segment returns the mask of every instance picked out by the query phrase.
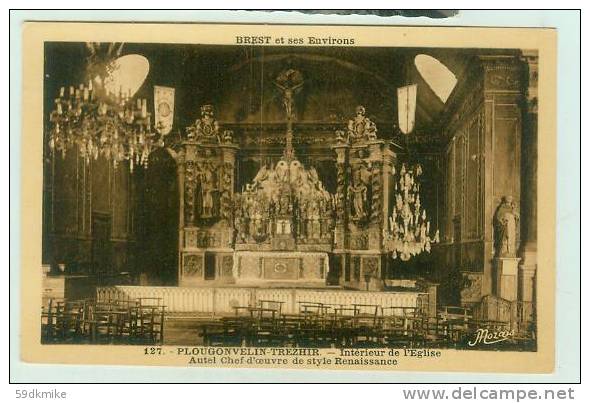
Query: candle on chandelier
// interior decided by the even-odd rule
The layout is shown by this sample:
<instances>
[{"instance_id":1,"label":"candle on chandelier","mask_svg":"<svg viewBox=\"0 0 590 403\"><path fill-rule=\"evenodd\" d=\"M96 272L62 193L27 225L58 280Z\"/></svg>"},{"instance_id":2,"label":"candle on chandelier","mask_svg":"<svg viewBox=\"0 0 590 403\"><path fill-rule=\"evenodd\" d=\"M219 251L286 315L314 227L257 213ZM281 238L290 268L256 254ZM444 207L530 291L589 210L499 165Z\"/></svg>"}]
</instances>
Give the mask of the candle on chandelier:
<instances>
[{"instance_id":1,"label":"candle on chandelier","mask_svg":"<svg viewBox=\"0 0 590 403\"><path fill-rule=\"evenodd\" d=\"M60 89L60 98L63 98L65 93L65 88L62 86Z\"/></svg>"},{"instance_id":2,"label":"candle on chandelier","mask_svg":"<svg viewBox=\"0 0 590 403\"><path fill-rule=\"evenodd\" d=\"M141 116L142 118L146 118L147 116L147 100L145 99L143 99L142 103L141 112Z\"/></svg>"},{"instance_id":3,"label":"candle on chandelier","mask_svg":"<svg viewBox=\"0 0 590 403\"><path fill-rule=\"evenodd\" d=\"M72 86L70 86L69 94L70 96L74 96L74 87Z\"/></svg>"}]
</instances>

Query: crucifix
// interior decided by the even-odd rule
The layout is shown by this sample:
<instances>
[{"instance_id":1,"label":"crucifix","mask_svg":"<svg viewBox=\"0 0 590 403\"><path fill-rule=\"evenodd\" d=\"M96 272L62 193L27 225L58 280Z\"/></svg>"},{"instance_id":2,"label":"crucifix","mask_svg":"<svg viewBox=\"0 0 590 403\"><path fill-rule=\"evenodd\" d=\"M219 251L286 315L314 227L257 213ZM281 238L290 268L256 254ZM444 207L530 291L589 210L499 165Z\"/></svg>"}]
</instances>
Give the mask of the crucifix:
<instances>
[{"instance_id":1,"label":"crucifix","mask_svg":"<svg viewBox=\"0 0 590 403\"><path fill-rule=\"evenodd\" d=\"M300 90L304 83L302 75L299 71L292 69L288 69L280 74L274 82L275 85L280 89L283 94L283 105L286 111L287 124L286 145L284 152L284 158L288 161L292 160L294 156L293 147L293 135L292 124L295 117L293 110L293 100L295 93Z\"/></svg>"}]
</instances>

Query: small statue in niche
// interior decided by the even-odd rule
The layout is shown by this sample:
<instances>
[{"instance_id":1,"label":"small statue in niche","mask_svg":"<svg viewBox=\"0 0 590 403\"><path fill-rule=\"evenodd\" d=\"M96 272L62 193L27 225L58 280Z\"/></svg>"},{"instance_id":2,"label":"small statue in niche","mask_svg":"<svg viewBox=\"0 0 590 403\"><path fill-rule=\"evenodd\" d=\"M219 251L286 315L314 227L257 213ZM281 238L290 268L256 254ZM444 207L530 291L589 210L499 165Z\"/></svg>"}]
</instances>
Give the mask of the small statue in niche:
<instances>
[{"instance_id":1,"label":"small statue in niche","mask_svg":"<svg viewBox=\"0 0 590 403\"><path fill-rule=\"evenodd\" d=\"M518 228L519 216L516 210L516 207L511 196L504 196L494 215L494 240L495 252L497 257L516 257L517 250Z\"/></svg>"},{"instance_id":2,"label":"small statue in niche","mask_svg":"<svg viewBox=\"0 0 590 403\"><path fill-rule=\"evenodd\" d=\"M216 176L211 169L207 168L202 172L201 177L201 203L202 209L201 218L210 218L214 216L215 199L217 195L218 191L216 180Z\"/></svg>"},{"instance_id":3,"label":"small statue in niche","mask_svg":"<svg viewBox=\"0 0 590 403\"><path fill-rule=\"evenodd\" d=\"M349 186L348 191L351 197L352 201L352 207L354 211L351 214L355 220L363 220L366 216L366 211L365 206L367 198L367 187L362 180L360 170L354 170L352 185Z\"/></svg>"}]
</instances>

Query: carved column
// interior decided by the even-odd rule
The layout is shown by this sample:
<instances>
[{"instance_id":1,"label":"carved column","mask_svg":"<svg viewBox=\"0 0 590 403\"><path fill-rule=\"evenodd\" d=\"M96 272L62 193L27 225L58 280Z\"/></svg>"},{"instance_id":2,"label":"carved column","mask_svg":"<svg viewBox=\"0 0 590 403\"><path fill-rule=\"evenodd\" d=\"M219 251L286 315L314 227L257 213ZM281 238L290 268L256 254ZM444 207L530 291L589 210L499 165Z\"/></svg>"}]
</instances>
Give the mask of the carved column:
<instances>
[{"instance_id":1,"label":"carved column","mask_svg":"<svg viewBox=\"0 0 590 403\"><path fill-rule=\"evenodd\" d=\"M384 193L383 188L383 174L382 170L383 160L383 154L382 150L385 142L381 141L375 141L369 144L369 161L371 168L371 188L370 215L369 249L376 249L381 250L383 241L382 226L384 220L384 213L383 209L384 203L383 197Z\"/></svg>"},{"instance_id":2,"label":"carved column","mask_svg":"<svg viewBox=\"0 0 590 403\"><path fill-rule=\"evenodd\" d=\"M523 105L523 133L522 150L523 158L522 169L523 175L521 183L522 189L521 212L521 255L522 259L519 266L519 299L523 304L522 317L527 322L533 319L533 305L535 298L535 280L537 265L537 175L538 153L537 132L538 112L537 108L538 72L538 55L536 51L523 52L524 72L523 76L527 90Z\"/></svg>"},{"instance_id":3,"label":"carved column","mask_svg":"<svg viewBox=\"0 0 590 403\"><path fill-rule=\"evenodd\" d=\"M220 146L221 152L221 164L219 184L220 190L220 217L226 222L228 227L227 242L223 247L230 247L233 243L233 197L235 185L235 165L238 146L234 144L224 144Z\"/></svg>"},{"instance_id":4,"label":"carved column","mask_svg":"<svg viewBox=\"0 0 590 403\"><path fill-rule=\"evenodd\" d=\"M348 207L347 196L348 178L347 167L349 146L346 144L340 144L333 147L336 154L337 181L336 198L336 217L335 240L335 249L343 249L346 247L345 242L345 232L347 220L347 215Z\"/></svg>"},{"instance_id":5,"label":"carved column","mask_svg":"<svg viewBox=\"0 0 590 403\"><path fill-rule=\"evenodd\" d=\"M182 274L182 251L184 243L184 236L185 214L184 206L185 180L185 154L184 149L178 152L176 160L177 164L177 175L179 198L179 208L178 212L179 216L178 237L178 282L180 285Z\"/></svg>"},{"instance_id":6,"label":"carved column","mask_svg":"<svg viewBox=\"0 0 590 403\"><path fill-rule=\"evenodd\" d=\"M338 264L340 282L343 283L346 281L345 275L349 257L343 252L347 245L346 236L348 204L347 201L348 175L347 171L349 146L346 142L333 147L336 154L337 184L335 205L336 217L334 233L334 242L335 252L340 250L339 257L335 260Z\"/></svg>"},{"instance_id":7,"label":"carved column","mask_svg":"<svg viewBox=\"0 0 590 403\"><path fill-rule=\"evenodd\" d=\"M184 165L184 226L193 226L195 221L195 192L197 177L195 162L192 160L187 160Z\"/></svg>"}]
</instances>

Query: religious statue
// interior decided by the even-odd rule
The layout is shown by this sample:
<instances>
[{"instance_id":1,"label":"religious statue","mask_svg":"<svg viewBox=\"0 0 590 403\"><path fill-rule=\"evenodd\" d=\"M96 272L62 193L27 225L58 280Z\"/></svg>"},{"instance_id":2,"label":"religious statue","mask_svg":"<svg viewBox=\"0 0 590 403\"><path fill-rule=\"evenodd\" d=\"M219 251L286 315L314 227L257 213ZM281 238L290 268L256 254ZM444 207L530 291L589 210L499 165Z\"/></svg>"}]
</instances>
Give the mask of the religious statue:
<instances>
[{"instance_id":1,"label":"religious statue","mask_svg":"<svg viewBox=\"0 0 590 403\"><path fill-rule=\"evenodd\" d=\"M268 171L266 165L265 165L260 168L258 172L252 181L252 185L256 188L268 178Z\"/></svg>"},{"instance_id":2,"label":"religious statue","mask_svg":"<svg viewBox=\"0 0 590 403\"><path fill-rule=\"evenodd\" d=\"M516 207L511 196L504 196L494 215L494 240L495 252L497 257L516 257L517 239L519 216L516 210Z\"/></svg>"},{"instance_id":3,"label":"religious statue","mask_svg":"<svg viewBox=\"0 0 590 403\"><path fill-rule=\"evenodd\" d=\"M214 216L214 199L218 191L217 187L215 174L213 173L211 169L207 168L201 174L201 197L202 207L201 218L210 218Z\"/></svg>"},{"instance_id":4,"label":"religious statue","mask_svg":"<svg viewBox=\"0 0 590 403\"><path fill-rule=\"evenodd\" d=\"M349 186L348 191L351 196L352 202L352 208L354 209L354 213L351 212L353 219L360 220L364 219L366 216L365 206L367 198L367 187L362 180L360 170L355 170L353 177L353 183Z\"/></svg>"},{"instance_id":5,"label":"religious statue","mask_svg":"<svg viewBox=\"0 0 590 403\"><path fill-rule=\"evenodd\" d=\"M296 91L298 91L303 85L303 79L301 74L299 71L292 69L288 69L280 74L277 78L274 83L283 93L283 102L286 112L287 120L294 120L293 105L293 97Z\"/></svg>"}]
</instances>

